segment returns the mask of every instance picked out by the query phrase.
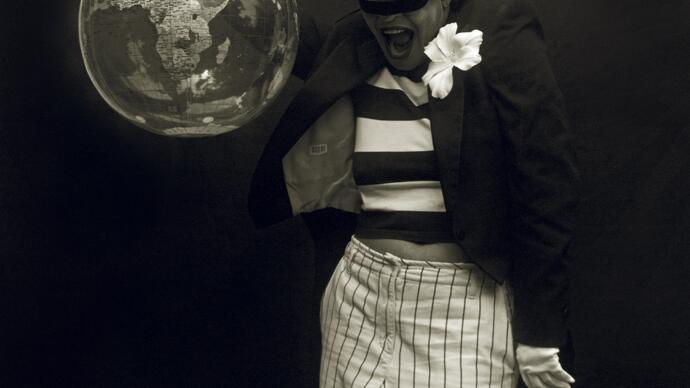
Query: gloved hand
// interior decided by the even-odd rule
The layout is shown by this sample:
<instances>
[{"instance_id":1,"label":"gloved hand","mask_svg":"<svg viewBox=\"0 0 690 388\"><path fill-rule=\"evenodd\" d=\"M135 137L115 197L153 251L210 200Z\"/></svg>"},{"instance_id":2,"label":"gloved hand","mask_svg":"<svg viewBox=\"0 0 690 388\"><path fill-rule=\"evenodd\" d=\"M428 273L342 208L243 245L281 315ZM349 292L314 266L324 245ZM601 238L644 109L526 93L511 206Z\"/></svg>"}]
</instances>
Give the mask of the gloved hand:
<instances>
[{"instance_id":1,"label":"gloved hand","mask_svg":"<svg viewBox=\"0 0 690 388\"><path fill-rule=\"evenodd\" d=\"M559 349L555 348L534 347L521 344L517 345L516 356L520 373L523 380L529 388L570 388L570 384L575 382L574 378L563 369L560 363L558 355Z\"/></svg>"}]
</instances>

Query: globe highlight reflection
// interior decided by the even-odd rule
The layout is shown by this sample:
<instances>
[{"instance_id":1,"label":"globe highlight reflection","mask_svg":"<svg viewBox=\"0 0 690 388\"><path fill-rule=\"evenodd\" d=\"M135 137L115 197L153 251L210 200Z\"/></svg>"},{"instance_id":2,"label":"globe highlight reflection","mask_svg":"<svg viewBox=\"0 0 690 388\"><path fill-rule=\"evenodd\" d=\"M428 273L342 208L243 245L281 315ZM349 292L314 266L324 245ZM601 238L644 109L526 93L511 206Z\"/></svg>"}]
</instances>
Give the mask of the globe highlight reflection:
<instances>
[{"instance_id":1,"label":"globe highlight reflection","mask_svg":"<svg viewBox=\"0 0 690 388\"><path fill-rule=\"evenodd\" d=\"M111 107L138 126L161 135L182 137L209 136L231 131L247 123L261 113L283 88L294 64L298 37L295 0L82 0L79 18L80 44L87 72L100 94Z\"/></svg>"}]
</instances>

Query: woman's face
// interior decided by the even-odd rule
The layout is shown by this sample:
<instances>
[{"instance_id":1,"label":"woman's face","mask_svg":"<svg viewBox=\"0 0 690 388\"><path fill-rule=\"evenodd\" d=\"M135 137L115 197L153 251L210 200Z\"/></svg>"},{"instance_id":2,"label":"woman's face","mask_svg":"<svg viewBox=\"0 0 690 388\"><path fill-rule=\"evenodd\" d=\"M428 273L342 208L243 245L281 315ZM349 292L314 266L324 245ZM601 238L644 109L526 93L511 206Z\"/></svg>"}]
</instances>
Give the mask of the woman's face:
<instances>
[{"instance_id":1,"label":"woman's face","mask_svg":"<svg viewBox=\"0 0 690 388\"><path fill-rule=\"evenodd\" d=\"M363 13L366 22L369 28L375 36L390 65L399 70L409 71L414 69L426 62L424 48L437 34L439 30L447 22L450 0L428 0L427 4L422 8L412 12L389 15L383 15Z\"/></svg>"}]
</instances>

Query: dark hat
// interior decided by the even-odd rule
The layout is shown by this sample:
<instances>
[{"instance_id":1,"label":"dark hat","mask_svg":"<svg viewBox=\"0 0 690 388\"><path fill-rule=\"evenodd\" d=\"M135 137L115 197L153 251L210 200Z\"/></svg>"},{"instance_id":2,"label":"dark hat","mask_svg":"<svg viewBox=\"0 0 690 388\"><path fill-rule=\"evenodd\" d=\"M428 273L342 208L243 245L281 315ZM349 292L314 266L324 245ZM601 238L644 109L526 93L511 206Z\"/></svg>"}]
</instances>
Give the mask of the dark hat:
<instances>
[{"instance_id":1,"label":"dark hat","mask_svg":"<svg viewBox=\"0 0 690 388\"><path fill-rule=\"evenodd\" d=\"M364 12L373 14L388 15L400 13L412 12L422 8L427 4L428 0L359 0L360 7Z\"/></svg>"}]
</instances>

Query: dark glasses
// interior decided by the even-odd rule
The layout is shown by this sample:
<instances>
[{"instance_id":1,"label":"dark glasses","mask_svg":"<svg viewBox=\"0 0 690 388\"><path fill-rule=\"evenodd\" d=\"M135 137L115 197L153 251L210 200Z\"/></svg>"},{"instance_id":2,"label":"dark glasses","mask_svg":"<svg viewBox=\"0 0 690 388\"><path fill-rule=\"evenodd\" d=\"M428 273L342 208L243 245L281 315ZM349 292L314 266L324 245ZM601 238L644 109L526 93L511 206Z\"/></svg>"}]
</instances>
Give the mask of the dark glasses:
<instances>
[{"instance_id":1,"label":"dark glasses","mask_svg":"<svg viewBox=\"0 0 690 388\"><path fill-rule=\"evenodd\" d=\"M387 15L411 12L421 9L427 4L428 0L359 0L360 6L363 12L372 14Z\"/></svg>"}]
</instances>

